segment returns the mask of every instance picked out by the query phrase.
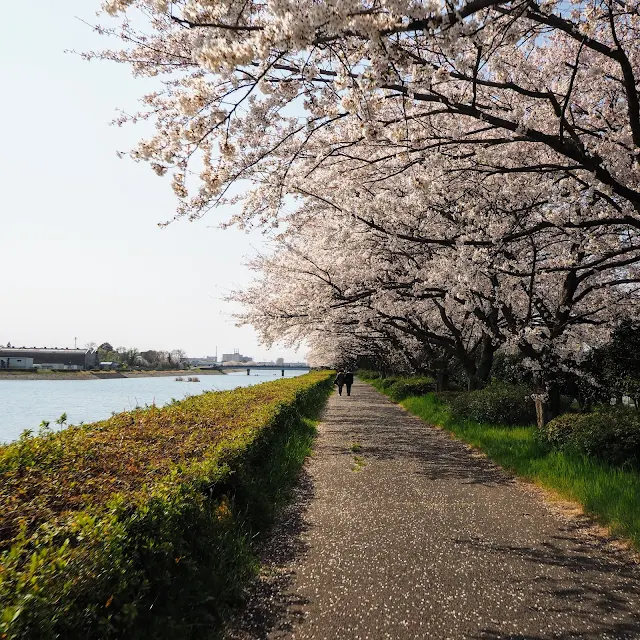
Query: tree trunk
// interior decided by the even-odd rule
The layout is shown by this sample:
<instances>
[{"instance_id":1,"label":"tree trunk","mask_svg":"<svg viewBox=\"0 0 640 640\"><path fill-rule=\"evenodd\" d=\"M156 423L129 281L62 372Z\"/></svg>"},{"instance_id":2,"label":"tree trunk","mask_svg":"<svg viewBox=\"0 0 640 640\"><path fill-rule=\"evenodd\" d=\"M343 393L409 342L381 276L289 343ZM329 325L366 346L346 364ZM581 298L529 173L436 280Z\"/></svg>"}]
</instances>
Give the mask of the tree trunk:
<instances>
[{"instance_id":1,"label":"tree trunk","mask_svg":"<svg viewBox=\"0 0 640 640\"><path fill-rule=\"evenodd\" d=\"M535 408L536 408L537 424L538 429L542 429L545 425L544 410L544 405L543 398L542 394L534 394Z\"/></svg>"},{"instance_id":2,"label":"tree trunk","mask_svg":"<svg viewBox=\"0 0 640 640\"><path fill-rule=\"evenodd\" d=\"M477 367L476 376L483 387L489 379L493 365L496 348L493 344L490 336L485 335L483 338L482 349Z\"/></svg>"},{"instance_id":3,"label":"tree trunk","mask_svg":"<svg viewBox=\"0 0 640 640\"><path fill-rule=\"evenodd\" d=\"M557 381L550 381L547 385L549 401L548 404L548 421L560 415L561 411L561 396L559 387Z\"/></svg>"},{"instance_id":4,"label":"tree trunk","mask_svg":"<svg viewBox=\"0 0 640 640\"><path fill-rule=\"evenodd\" d=\"M440 392L448 390L448 379L449 377L447 369L438 369L436 376L436 391Z\"/></svg>"},{"instance_id":5,"label":"tree trunk","mask_svg":"<svg viewBox=\"0 0 640 640\"><path fill-rule=\"evenodd\" d=\"M561 406L561 401L559 388L557 382L553 380L543 380L542 378L536 377L534 381L535 392L533 397L535 403L538 428L542 428L551 420L560 414Z\"/></svg>"},{"instance_id":6,"label":"tree trunk","mask_svg":"<svg viewBox=\"0 0 640 640\"><path fill-rule=\"evenodd\" d=\"M473 391L478 389L481 387L481 383L475 373L471 374L467 373L467 391Z\"/></svg>"}]
</instances>

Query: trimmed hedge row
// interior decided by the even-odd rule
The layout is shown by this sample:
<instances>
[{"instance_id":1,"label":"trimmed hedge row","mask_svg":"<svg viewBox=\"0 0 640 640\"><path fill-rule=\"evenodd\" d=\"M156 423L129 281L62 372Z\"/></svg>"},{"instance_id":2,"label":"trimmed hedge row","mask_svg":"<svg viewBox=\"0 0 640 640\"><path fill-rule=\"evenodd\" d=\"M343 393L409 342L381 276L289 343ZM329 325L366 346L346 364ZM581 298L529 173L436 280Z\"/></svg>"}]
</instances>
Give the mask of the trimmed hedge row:
<instances>
[{"instance_id":1,"label":"trimmed hedge row","mask_svg":"<svg viewBox=\"0 0 640 640\"><path fill-rule=\"evenodd\" d=\"M640 414L637 410L619 407L610 407L592 413L576 414L564 414L548 422L540 434L541 439L552 448L560 450L577 452L598 458L614 465L629 464L636 466L640 465Z\"/></svg>"},{"instance_id":2,"label":"trimmed hedge row","mask_svg":"<svg viewBox=\"0 0 640 640\"><path fill-rule=\"evenodd\" d=\"M332 373L320 372L228 392L206 393L160 409L154 408L116 415L109 420L36 437L24 436L19 442L0 448L0 636L4 639L208 638L227 607L240 597L244 584L257 568L249 541L267 524L292 483L313 439L313 426L306 418L322 406L332 387Z\"/></svg>"}]
</instances>

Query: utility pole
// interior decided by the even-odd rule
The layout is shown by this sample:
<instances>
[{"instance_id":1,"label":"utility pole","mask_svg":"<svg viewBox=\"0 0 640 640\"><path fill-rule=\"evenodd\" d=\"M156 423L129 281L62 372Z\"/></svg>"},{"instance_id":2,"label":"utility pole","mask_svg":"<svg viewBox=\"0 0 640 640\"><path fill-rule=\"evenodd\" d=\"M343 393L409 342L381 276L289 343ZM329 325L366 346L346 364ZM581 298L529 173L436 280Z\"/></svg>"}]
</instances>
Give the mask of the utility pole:
<instances>
[{"instance_id":1,"label":"utility pole","mask_svg":"<svg viewBox=\"0 0 640 640\"><path fill-rule=\"evenodd\" d=\"M77 349L77 337L74 337L74 348Z\"/></svg>"}]
</instances>

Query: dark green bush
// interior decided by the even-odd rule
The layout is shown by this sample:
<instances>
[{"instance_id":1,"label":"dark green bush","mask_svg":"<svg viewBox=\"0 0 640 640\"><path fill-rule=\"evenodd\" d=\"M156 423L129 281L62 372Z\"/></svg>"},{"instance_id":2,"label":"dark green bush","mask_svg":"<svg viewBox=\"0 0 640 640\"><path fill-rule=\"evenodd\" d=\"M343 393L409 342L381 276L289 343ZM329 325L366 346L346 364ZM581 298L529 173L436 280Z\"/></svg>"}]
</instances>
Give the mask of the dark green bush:
<instances>
[{"instance_id":1,"label":"dark green bush","mask_svg":"<svg viewBox=\"0 0 640 640\"><path fill-rule=\"evenodd\" d=\"M466 391L452 390L448 390L446 391L434 392L434 396L440 401L449 406L451 405L455 398L462 394L467 393Z\"/></svg>"},{"instance_id":2,"label":"dark green bush","mask_svg":"<svg viewBox=\"0 0 640 640\"><path fill-rule=\"evenodd\" d=\"M637 410L620 407L610 407L593 413L577 414L564 414L550 421L539 435L550 447L561 450L571 450L599 458L612 464L618 465L628 463L636 466L640 465L640 414Z\"/></svg>"},{"instance_id":3,"label":"dark green bush","mask_svg":"<svg viewBox=\"0 0 640 640\"><path fill-rule=\"evenodd\" d=\"M536 419L535 405L531 397L532 392L529 387L518 385L512 385L500 382L495 382L485 388L480 390L452 395L449 403L454 413L458 418L504 425L525 425L535 423Z\"/></svg>"},{"instance_id":4,"label":"dark green bush","mask_svg":"<svg viewBox=\"0 0 640 640\"><path fill-rule=\"evenodd\" d=\"M376 386L382 390L386 390L388 389L397 382L399 378L395 376L389 376L391 377L383 378L378 380Z\"/></svg>"},{"instance_id":5,"label":"dark green bush","mask_svg":"<svg viewBox=\"0 0 640 640\"><path fill-rule=\"evenodd\" d=\"M390 398L396 402L399 402L404 399L411 396L421 396L427 393L434 391L435 387L435 382L432 378L426 377L416 377L414 378L400 378L396 379L390 384L385 387Z\"/></svg>"},{"instance_id":6,"label":"dark green bush","mask_svg":"<svg viewBox=\"0 0 640 640\"><path fill-rule=\"evenodd\" d=\"M369 369L357 369L357 376L361 379L366 381L375 380L379 379L383 377L381 372L376 371Z\"/></svg>"}]
</instances>

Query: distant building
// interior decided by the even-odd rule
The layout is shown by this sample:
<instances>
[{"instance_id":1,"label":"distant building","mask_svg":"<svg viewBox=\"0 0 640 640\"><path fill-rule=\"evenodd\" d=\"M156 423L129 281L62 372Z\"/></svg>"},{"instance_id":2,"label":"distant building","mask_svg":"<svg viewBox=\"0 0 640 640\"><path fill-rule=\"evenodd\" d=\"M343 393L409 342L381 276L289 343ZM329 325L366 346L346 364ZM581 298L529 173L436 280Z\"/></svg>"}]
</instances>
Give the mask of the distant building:
<instances>
[{"instance_id":1,"label":"distant building","mask_svg":"<svg viewBox=\"0 0 640 640\"><path fill-rule=\"evenodd\" d=\"M218 361L217 356L207 356L205 357L189 358L185 358L181 361L194 367L211 367L216 365Z\"/></svg>"},{"instance_id":2,"label":"distant building","mask_svg":"<svg viewBox=\"0 0 640 640\"><path fill-rule=\"evenodd\" d=\"M0 369L30 369L34 368L34 363L33 358L15 357L8 357L0 357Z\"/></svg>"},{"instance_id":3,"label":"distant building","mask_svg":"<svg viewBox=\"0 0 640 640\"><path fill-rule=\"evenodd\" d=\"M114 361L104 361L99 363L100 370L101 369L116 369L119 367L119 363Z\"/></svg>"},{"instance_id":4,"label":"distant building","mask_svg":"<svg viewBox=\"0 0 640 640\"><path fill-rule=\"evenodd\" d=\"M238 349L235 349L233 354L222 354L221 361L224 362L234 362L245 363L252 362L253 358L248 356L244 356L240 354Z\"/></svg>"},{"instance_id":5,"label":"distant building","mask_svg":"<svg viewBox=\"0 0 640 640\"><path fill-rule=\"evenodd\" d=\"M32 366L36 368L65 369L78 370L89 369L97 367L99 363L97 353L90 349L77 349L21 348L0 348L0 359L9 359L12 363L14 358L32 359Z\"/></svg>"}]
</instances>

